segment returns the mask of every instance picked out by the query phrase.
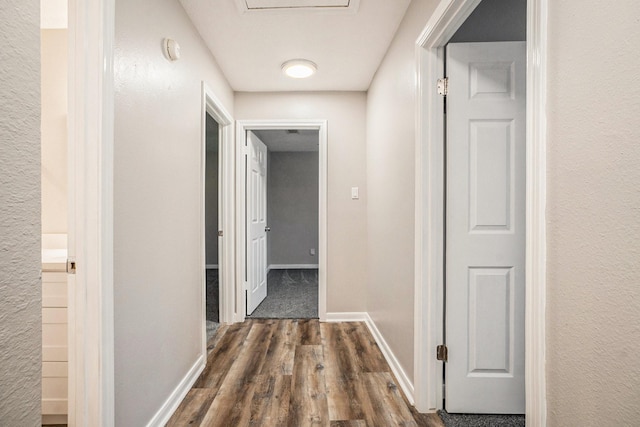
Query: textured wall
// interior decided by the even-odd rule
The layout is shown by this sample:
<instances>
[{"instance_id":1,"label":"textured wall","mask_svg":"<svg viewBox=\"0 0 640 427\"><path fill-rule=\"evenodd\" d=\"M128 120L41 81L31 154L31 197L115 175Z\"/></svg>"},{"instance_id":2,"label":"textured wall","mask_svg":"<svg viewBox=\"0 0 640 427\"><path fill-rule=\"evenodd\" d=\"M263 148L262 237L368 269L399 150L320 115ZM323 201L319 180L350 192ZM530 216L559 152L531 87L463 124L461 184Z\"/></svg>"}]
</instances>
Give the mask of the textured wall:
<instances>
[{"instance_id":1,"label":"textured wall","mask_svg":"<svg viewBox=\"0 0 640 427\"><path fill-rule=\"evenodd\" d=\"M268 167L267 188L267 220L271 231L268 235L268 264L318 264L317 252L318 248L318 152L270 152ZM316 250L316 255L309 255L312 248Z\"/></svg>"},{"instance_id":2,"label":"textured wall","mask_svg":"<svg viewBox=\"0 0 640 427\"><path fill-rule=\"evenodd\" d=\"M174 0L116 0L115 49L114 244L115 384L116 426L145 426L196 361L201 352L203 319L199 316L203 305L202 290L200 217L202 182L201 172L201 80L205 81L228 111L233 111L233 94L214 60L178 2ZM181 44L182 59L172 63L164 58L161 46L164 37L172 37Z\"/></svg>"},{"instance_id":3,"label":"textured wall","mask_svg":"<svg viewBox=\"0 0 640 427\"><path fill-rule=\"evenodd\" d=\"M368 257L367 310L411 379L413 370L414 276L415 134L416 79L415 43L438 1L414 0L410 5L397 33L374 79L368 94L367 111Z\"/></svg>"},{"instance_id":4,"label":"textured wall","mask_svg":"<svg viewBox=\"0 0 640 427\"><path fill-rule=\"evenodd\" d=\"M629 0L616 2L615 6L595 0L549 1L548 176L548 223L547 344L548 426L637 426L640 419L640 105L640 54L640 2Z\"/></svg>"},{"instance_id":5,"label":"textured wall","mask_svg":"<svg viewBox=\"0 0 640 427\"><path fill-rule=\"evenodd\" d=\"M0 37L3 41L3 48L0 52L0 171L0 425L32 427L41 424L41 287L40 274L41 268L40 241L41 229L40 206L40 49L39 2L31 1L5 0L0 3L1 16Z\"/></svg>"},{"instance_id":6,"label":"textured wall","mask_svg":"<svg viewBox=\"0 0 640 427\"><path fill-rule=\"evenodd\" d=\"M42 112L41 121L42 143L42 233L67 233L67 87L67 62L68 42L66 29L43 29L41 33L41 48L42 78L41 94Z\"/></svg>"},{"instance_id":7,"label":"textured wall","mask_svg":"<svg viewBox=\"0 0 640 427\"><path fill-rule=\"evenodd\" d=\"M235 100L236 106L235 115L237 120L248 119L328 119L328 215L327 312L365 311L366 249L367 198L366 173L365 121L366 94L362 92L313 92L259 93L237 92ZM350 193L352 185L360 187L360 200L351 200Z\"/></svg>"}]
</instances>

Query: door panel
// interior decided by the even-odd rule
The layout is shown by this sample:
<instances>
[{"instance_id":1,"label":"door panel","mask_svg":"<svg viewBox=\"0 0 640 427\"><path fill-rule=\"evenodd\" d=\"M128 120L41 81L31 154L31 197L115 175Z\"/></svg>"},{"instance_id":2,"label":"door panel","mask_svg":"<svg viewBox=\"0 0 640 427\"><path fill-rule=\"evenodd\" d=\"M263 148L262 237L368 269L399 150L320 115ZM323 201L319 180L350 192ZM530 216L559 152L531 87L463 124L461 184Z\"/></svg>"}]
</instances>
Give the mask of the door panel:
<instances>
[{"instance_id":1,"label":"door panel","mask_svg":"<svg viewBox=\"0 0 640 427\"><path fill-rule=\"evenodd\" d=\"M447 103L446 282L446 341L448 349L448 361L445 365L446 407L448 412L477 413L525 413L524 376L525 161L525 62L526 44L522 42L501 42L497 43L457 43L448 45L446 58L449 83Z\"/></svg>"},{"instance_id":2,"label":"door panel","mask_svg":"<svg viewBox=\"0 0 640 427\"><path fill-rule=\"evenodd\" d=\"M251 314L267 295L267 249L266 232L267 220L266 216L267 166L267 147L252 132L248 132L247 139L249 154L247 188L248 236L248 243L247 266L248 272L247 315Z\"/></svg>"}]
</instances>

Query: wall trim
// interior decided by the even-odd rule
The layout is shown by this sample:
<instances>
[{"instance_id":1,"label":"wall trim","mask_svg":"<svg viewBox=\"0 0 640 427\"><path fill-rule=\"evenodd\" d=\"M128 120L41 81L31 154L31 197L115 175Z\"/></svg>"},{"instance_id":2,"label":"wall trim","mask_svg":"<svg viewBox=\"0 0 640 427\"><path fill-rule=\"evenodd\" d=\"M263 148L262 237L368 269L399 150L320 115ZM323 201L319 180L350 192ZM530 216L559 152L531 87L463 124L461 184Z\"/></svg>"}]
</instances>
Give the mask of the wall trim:
<instances>
[{"instance_id":1,"label":"wall trim","mask_svg":"<svg viewBox=\"0 0 640 427\"><path fill-rule=\"evenodd\" d=\"M526 270L525 355L526 422L528 426L545 427L547 411L546 402L546 157L547 135L546 112L547 74L547 9L548 0L528 0L527 8L527 157L526 258Z\"/></svg>"},{"instance_id":2,"label":"wall trim","mask_svg":"<svg viewBox=\"0 0 640 427\"><path fill-rule=\"evenodd\" d=\"M199 355L196 361L171 393L160 408L149 422L146 427L158 427L165 426L200 375L204 370L206 363L206 356Z\"/></svg>"},{"instance_id":3,"label":"wall trim","mask_svg":"<svg viewBox=\"0 0 640 427\"><path fill-rule=\"evenodd\" d=\"M69 295L68 318L69 357L68 362L68 421L69 425L92 425L109 427L115 424L114 360L113 243L114 81L113 60L114 54L115 0L97 0L90 2L70 0L68 6L68 205L68 258L75 258L78 267L76 275L68 275Z\"/></svg>"},{"instance_id":4,"label":"wall trim","mask_svg":"<svg viewBox=\"0 0 640 427\"><path fill-rule=\"evenodd\" d=\"M318 269L320 265L316 264L271 264L268 266L268 270L275 269Z\"/></svg>"},{"instance_id":5,"label":"wall trim","mask_svg":"<svg viewBox=\"0 0 640 427\"><path fill-rule=\"evenodd\" d=\"M331 312L326 314L326 317L325 321L330 323L341 322L348 322L359 321L366 322L368 318L368 314L365 312Z\"/></svg>"},{"instance_id":6,"label":"wall trim","mask_svg":"<svg viewBox=\"0 0 640 427\"><path fill-rule=\"evenodd\" d=\"M414 363L416 408L421 412L430 412L442 408L442 363L435 360L435 347L443 341L443 249L444 156L442 144L444 134L442 105L435 91L436 80L443 75L443 47L481 0L441 0L416 43L418 86L416 117L416 202ZM546 106L547 0L527 0L527 209L525 347L526 421L529 426L544 427L546 422L545 336L546 270Z\"/></svg>"},{"instance_id":7,"label":"wall trim","mask_svg":"<svg viewBox=\"0 0 640 427\"><path fill-rule=\"evenodd\" d=\"M319 219L318 270L318 312L320 321L324 321L326 317L327 283L327 193L328 183L327 179L328 167L327 161L328 145L328 120L321 119L315 120L236 120L236 146L235 150L237 194L235 207L238 218L244 218L246 207L245 199L246 187L246 165L244 158L247 152L246 141L247 132L251 130L290 129L315 129L319 131ZM246 231L243 221L238 220L235 225L236 251L236 279L235 293L236 297L235 306L236 312L234 321L241 322L245 320L246 314L246 305L245 301L247 284L245 279L246 265L246 255L245 251Z\"/></svg>"},{"instance_id":8,"label":"wall trim","mask_svg":"<svg viewBox=\"0 0 640 427\"><path fill-rule=\"evenodd\" d=\"M236 271L234 267L235 242L233 235L235 224L234 198L235 194L234 184L235 180L234 159L235 151L233 118L206 82L202 81L201 86L201 136L200 159L200 234L200 272L201 294L200 314L201 318L201 356L206 359L207 351L206 324L206 269L210 268L206 263L206 215L205 211L206 191L205 185L206 177L206 125L208 113L219 125L219 165L220 175L218 197L219 215L219 230L228 230L226 237L218 237L219 250L218 263L214 268L219 268L219 304L220 322L225 323L232 322L234 315L235 296L234 289Z\"/></svg>"},{"instance_id":9,"label":"wall trim","mask_svg":"<svg viewBox=\"0 0 640 427\"><path fill-rule=\"evenodd\" d=\"M409 377L404 370L390 347L385 340L382 334L378 329L375 323L368 313L363 313L367 316L365 322L390 367L407 399L411 405L415 405L414 386Z\"/></svg>"}]
</instances>

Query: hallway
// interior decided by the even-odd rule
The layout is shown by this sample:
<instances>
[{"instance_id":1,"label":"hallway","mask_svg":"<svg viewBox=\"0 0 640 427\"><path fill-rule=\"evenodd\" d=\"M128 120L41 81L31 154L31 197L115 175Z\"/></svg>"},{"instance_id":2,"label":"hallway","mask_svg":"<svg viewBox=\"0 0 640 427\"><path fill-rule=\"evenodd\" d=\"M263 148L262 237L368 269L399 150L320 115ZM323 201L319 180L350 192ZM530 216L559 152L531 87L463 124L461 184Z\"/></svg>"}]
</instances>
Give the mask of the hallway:
<instances>
[{"instance_id":1,"label":"hallway","mask_svg":"<svg viewBox=\"0 0 640 427\"><path fill-rule=\"evenodd\" d=\"M169 422L167 426L281 426L302 427L307 425L338 426L388 426L392 425L440 427L442 423L436 414L416 414L405 400L389 367L365 324L360 322L338 323L320 323L316 320L249 320L243 323L221 326L217 335L209 344L207 366Z\"/></svg>"}]
</instances>

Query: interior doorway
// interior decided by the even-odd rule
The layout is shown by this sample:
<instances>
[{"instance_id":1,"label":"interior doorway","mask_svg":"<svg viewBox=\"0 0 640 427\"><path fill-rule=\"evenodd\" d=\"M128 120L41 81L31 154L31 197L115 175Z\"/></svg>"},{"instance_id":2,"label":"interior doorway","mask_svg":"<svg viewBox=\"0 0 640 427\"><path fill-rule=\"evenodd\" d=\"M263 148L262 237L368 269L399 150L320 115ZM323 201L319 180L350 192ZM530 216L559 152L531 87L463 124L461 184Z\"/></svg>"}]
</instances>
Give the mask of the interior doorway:
<instances>
[{"instance_id":1,"label":"interior doorway","mask_svg":"<svg viewBox=\"0 0 640 427\"><path fill-rule=\"evenodd\" d=\"M319 131L315 129L273 129L248 131L249 158L247 188L248 217L247 232L248 237L249 287L247 294L247 315L253 318L292 318L301 319L318 318L318 256L319 222Z\"/></svg>"},{"instance_id":2,"label":"interior doorway","mask_svg":"<svg viewBox=\"0 0 640 427\"><path fill-rule=\"evenodd\" d=\"M280 304L280 317L294 318L315 316L322 321L326 318L326 231L327 123L323 120L307 121L237 121L237 178L239 193L237 199L237 210L244 219L243 224L238 224L237 233L239 243L237 250L238 276L243 278L236 288L238 316L236 321L243 321L248 314L263 317L273 317ZM302 284L312 291L303 296L298 295L300 301L299 308L311 309L312 315L296 312L294 303L283 303L288 297L278 299L279 292L273 292L275 305L268 303L262 315L259 306L262 298L267 298L269 285L268 276L274 284L273 291ZM269 171L269 160L280 166ZM316 174L308 174L312 164L316 166ZM270 153L262 139L266 139L272 148ZM268 223L269 214L273 215L274 223ZM270 180L279 185L275 187L269 186ZM268 204L270 190L273 204ZM311 215L310 211L317 212L317 216ZM308 304L310 298L314 300L312 304Z\"/></svg>"},{"instance_id":3,"label":"interior doorway","mask_svg":"<svg viewBox=\"0 0 640 427\"><path fill-rule=\"evenodd\" d=\"M65 425L74 423L74 389L72 381L75 376L74 352L75 308L72 293L75 278L67 273L67 255L69 235L74 227L70 197L70 187L74 182L69 182L68 131L69 42L67 5L56 2L42 2L41 7L41 30L40 34L41 60L41 163L42 277L42 384L41 405L42 425Z\"/></svg>"},{"instance_id":4,"label":"interior doorway","mask_svg":"<svg viewBox=\"0 0 640 427\"><path fill-rule=\"evenodd\" d=\"M205 295L206 305L206 319L207 341L208 343L215 335L220 325L220 275L219 252L220 210L221 188L220 169L220 126L208 112L206 116L205 136L206 144L205 167L205 230L206 238L205 242L206 260L206 291Z\"/></svg>"},{"instance_id":5,"label":"interior doorway","mask_svg":"<svg viewBox=\"0 0 640 427\"><path fill-rule=\"evenodd\" d=\"M524 364L525 358L525 286L526 82L526 1L482 0L447 43L444 56L446 87L442 101L444 110L445 198L444 342L448 357L443 365L445 387L444 408L451 413L525 414Z\"/></svg>"},{"instance_id":6,"label":"interior doorway","mask_svg":"<svg viewBox=\"0 0 640 427\"><path fill-rule=\"evenodd\" d=\"M521 362L524 381L527 423L538 424L543 422L545 414L544 341L545 225L544 217L545 169L545 121L546 1L524 0L500 5L500 0L452 0L436 9L417 42L419 57L419 102L421 113L418 130L416 188L417 206L416 219L417 235L416 272L416 298L417 302L415 355L416 365L415 406L421 411L437 410L448 406L444 399L447 392L443 369L454 350L438 351L445 342L445 265L445 212L446 188L445 117L445 109L449 113L449 102L444 103L439 93L446 84L435 84L438 79L446 77L445 67L446 45L451 41L470 42L519 40L517 39L451 40L474 16L486 22L470 29L491 36L513 26L512 6L519 11L520 32L526 34L526 61L525 69L526 103L525 148L521 154L525 156L524 212L524 230L519 226L520 232L524 231L525 249L524 294L524 313L520 313L526 320L523 340L526 357ZM499 83L515 77L509 72L491 84ZM470 316L459 321L468 326ZM484 60L477 60L473 63L482 67ZM494 6L494 12L486 13L488 7ZM466 221L467 232L471 227L471 222ZM510 22L500 23L502 18ZM477 372L482 377L486 372Z\"/></svg>"},{"instance_id":7,"label":"interior doorway","mask_svg":"<svg viewBox=\"0 0 640 427\"><path fill-rule=\"evenodd\" d=\"M233 234L235 228L234 183L235 166L233 138L233 119L203 81L202 85L201 148L201 209L200 231L202 287L202 354L206 358L209 339L213 338L220 325L234 322L234 293L233 286L235 279L234 257L235 249Z\"/></svg>"}]
</instances>

